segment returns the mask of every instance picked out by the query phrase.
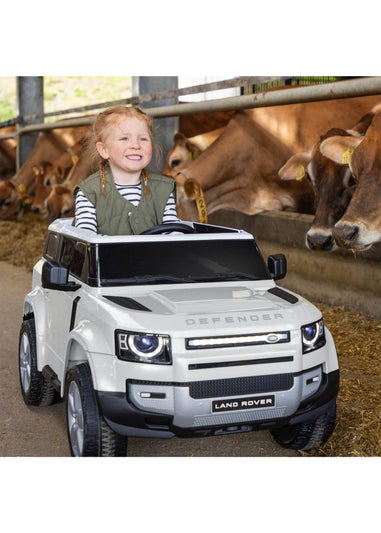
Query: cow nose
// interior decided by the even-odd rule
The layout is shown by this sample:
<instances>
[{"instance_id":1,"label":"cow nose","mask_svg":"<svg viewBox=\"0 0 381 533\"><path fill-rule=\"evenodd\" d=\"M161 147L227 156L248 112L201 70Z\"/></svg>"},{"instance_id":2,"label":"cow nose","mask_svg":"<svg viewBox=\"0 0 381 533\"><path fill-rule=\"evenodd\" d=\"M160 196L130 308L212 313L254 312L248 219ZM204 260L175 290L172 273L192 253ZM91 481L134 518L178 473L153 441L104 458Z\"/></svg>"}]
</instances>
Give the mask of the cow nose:
<instances>
[{"instance_id":1,"label":"cow nose","mask_svg":"<svg viewBox=\"0 0 381 533\"><path fill-rule=\"evenodd\" d=\"M324 251L330 251L334 246L335 242L331 234L308 234L307 232L306 241L307 247L311 250L315 251L319 250Z\"/></svg>"},{"instance_id":2,"label":"cow nose","mask_svg":"<svg viewBox=\"0 0 381 533\"><path fill-rule=\"evenodd\" d=\"M359 227L358 225L346 222L342 223L339 222L334 226L333 231L333 235L335 240L339 246L346 247L352 247L353 242L356 241L359 231Z\"/></svg>"}]
</instances>

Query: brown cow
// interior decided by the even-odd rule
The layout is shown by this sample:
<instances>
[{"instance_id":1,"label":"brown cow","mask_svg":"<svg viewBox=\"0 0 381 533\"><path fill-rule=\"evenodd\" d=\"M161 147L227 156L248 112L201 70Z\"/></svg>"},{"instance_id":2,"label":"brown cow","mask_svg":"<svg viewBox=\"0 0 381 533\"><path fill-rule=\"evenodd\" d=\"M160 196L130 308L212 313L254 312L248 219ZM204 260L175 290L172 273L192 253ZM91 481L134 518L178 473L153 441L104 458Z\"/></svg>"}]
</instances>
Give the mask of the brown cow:
<instances>
[{"instance_id":1,"label":"brown cow","mask_svg":"<svg viewBox=\"0 0 381 533\"><path fill-rule=\"evenodd\" d=\"M185 169L176 177L177 187L178 211L180 217L194 220L201 219L198 213L207 209L209 213L222 209L233 209L248 214L254 214L264 210L279 210L286 209L312 214L311 199L311 186L303 182L286 184L273 174L274 165L279 170L294 152L307 150L317 142L322 133L333 127L350 128L354 123L380 100L379 96L346 99L258 108L239 112L232 118L219 138ZM283 152L279 152L279 145L283 145ZM278 148L272 148L276 139ZM204 189L205 199L200 195ZM201 204L206 202L206 206L202 209ZM186 180L190 175L193 180Z\"/></svg>"},{"instance_id":2,"label":"brown cow","mask_svg":"<svg viewBox=\"0 0 381 533\"><path fill-rule=\"evenodd\" d=\"M266 210L289 210L307 213L312 213L314 196L312 188L306 180L300 183L281 181L278 176L278 170L291 154L282 143L254 121L250 112L243 111L236 113L218 139L185 169L175 177L177 185L177 202L178 214L181 219L206 221L204 202L210 214L220 209L234 209L250 215ZM201 196L205 191L205 197Z\"/></svg>"},{"instance_id":3,"label":"brown cow","mask_svg":"<svg viewBox=\"0 0 381 533\"><path fill-rule=\"evenodd\" d=\"M320 148L321 143L327 138L335 136L359 136L365 134L374 115L375 109L360 119L358 123L350 130L345 130L338 128L332 128L320 138L311 151L299 153L292 156L279 171L280 178L284 180L300 180L305 178L310 180L315 192L315 215L311 226L307 232L305 241L307 248L313 250L330 251L337 248L332 232L332 228L345 212L354 190L354 181L350 169L346 166L337 163L322 155Z\"/></svg>"},{"instance_id":4,"label":"brown cow","mask_svg":"<svg viewBox=\"0 0 381 533\"><path fill-rule=\"evenodd\" d=\"M339 246L352 249L356 251L363 251L369 249L373 244L381 241L381 113L376 113L364 137L331 137L323 142L320 149L323 154L339 164L348 164L356 183L356 189L345 213L333 228L333 235Z\"/></svg>"},{"instance_id":5,"label":"brown cow","mask_svg":"<svg viewBox=\"0 0 381 533\"><path fill-rule=\"evenodd\" d=\"M45 163L33 167L36 177L36 187L31 207L32 211L39 214L44 218L48 215L45 203L45 201L52 189L53 185L59 184L63 182L72 168L77 165L81 152L82 147L84 142L84 138L82 138L72 146L67 148L56 160L51 163Z\"/></svg>"},{"instance_id":6,"label":"brown cow","mask_svg":"<svg viewBox=\"0 0 381 533\"><path fill-rule=\"evenodd\" d=\"M85 136L89 127L69 127L67 128L59 128L52 130L40 132L35 145L30 155L27 160L13 177L8 180L0 181L0 219L7 219L14 216L21 217L26 206L30 206L36 183L33 167L38 166L43 161L53 161L77 141Z\"/></svg>"},{"instance_id":7,"label":"brown cow","mask_svg":"<svg viewBox=\"0 0 381 533\"><path fill-rule=\"evenodd\" d=\"M204 150L217 139L224 129L225 128L218 128L218 129L191 137L187 137L181 132L176 133L173 140L174 144L168 153L166 159L166 165L162 173L169 177L174 177L178 171L188 166L192 160L196 159L200 154Z\"/></svg>"},{"instance_id":8,"label":"brown cow","mask_svg":"<svg viewBox=\"0 0 381 533\"><path fill-rule=\"evenodd\" d=\"M69 217L74 215L74 203L73 192L77 184L87 178L94 170L92 164L92 157L89 151L84 150L79 157L78 162L74 165L73 165L66 178L61 184L52 184L52 189L45 201L45 207L48 214L48 218L49 222L61 217Z\"/></svg>"},{"instance_id":9,"label":"brown cow","mask_svg":"<svg viewBox=\"0 0 381 533\"><path fill-rule=\"evenodd\" d=\"M172 177L181 169L184 168L204 150L221 134L223 130L235 113L235 110L229 111L216 111L210 112L192 113L188 115L183 115L179 117L179 123L180 131L174 135L174 143L166 157L166 164L162 174Z\"/></svg>"},{"instance_id":10,"label":"brown cow","mask_svg":"<svg viewBox=\"0 0 381 533\"><path fill-rule=\"evenodd\" d=\"M47 161L43 161L38 165L34 165L32 169L35 175L36 184L35 185L35 192L33 197L31 200L31 210L36 213L43 215L43 211L41 209L44 199L46 196L46 189L50 186L48 185L49 181L47 177L52 174L53 168L53 164Z\"/></svg>"}]
</instances>

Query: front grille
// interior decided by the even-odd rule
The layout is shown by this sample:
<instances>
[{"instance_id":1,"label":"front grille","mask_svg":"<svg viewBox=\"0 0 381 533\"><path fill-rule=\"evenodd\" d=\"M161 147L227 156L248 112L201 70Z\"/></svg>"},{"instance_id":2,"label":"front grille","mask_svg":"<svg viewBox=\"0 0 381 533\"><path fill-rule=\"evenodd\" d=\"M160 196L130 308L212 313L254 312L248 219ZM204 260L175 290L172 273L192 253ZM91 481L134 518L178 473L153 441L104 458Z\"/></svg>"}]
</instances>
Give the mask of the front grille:
<instances>
[{"instance_id":1,"label":"front grille","mask_svg":"<svg viewBox=\"0 0 381 533\"><path fill-rule=\"evenodd\" d=\"M273 330L272 332L248 334L235 336L219 336L195 338L185 338L185 345L187 350L192 350L209 349L227 347L234 347L249 346L264 345L284 343L290 343L290 331L284 331L278 332Z\"/></svg>"},{"instance_id":2,"label":"front grille","mask_svg":"<svg viewBox=\"0 0 381 533\"><path fill-rule=\"evenodd\" d=\"M269 392L274 392L288 390L293 386L294 380L294 375L289 373L278 375L253 376L228 379L212 380L197 382L191 382L189 385L189 393L192 398L197 399L246 395L257 394Z\"/></svg>"}]
</instances>

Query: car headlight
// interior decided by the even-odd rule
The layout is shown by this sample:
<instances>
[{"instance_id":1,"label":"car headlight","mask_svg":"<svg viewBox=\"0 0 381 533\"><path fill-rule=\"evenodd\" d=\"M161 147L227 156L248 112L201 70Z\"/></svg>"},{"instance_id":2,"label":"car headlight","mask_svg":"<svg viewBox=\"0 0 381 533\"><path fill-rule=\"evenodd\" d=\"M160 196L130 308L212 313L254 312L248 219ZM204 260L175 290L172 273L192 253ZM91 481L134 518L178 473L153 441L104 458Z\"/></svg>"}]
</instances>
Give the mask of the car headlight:
<instances>
[{"instance_id":1,"label":"car headlight","mask_svg":"<svg viewBox=\"0 0 381 533\"><path fill-rule=\"evenodd\" d=\"M116 346L116 354L118 358L126 361L150 363L161 364L171 364L170 347L170 341L169 336L150 333L138 332L131 332L120 330L116 330L115 334Z\"/></svg>"},{"instance_id":2,"label":"car headlight","mask_svg":"<svg viewBox=\"0 0 381 533\"><path fill-rule=\"evenodd\" d=\"M303 354L317 349L325 345L326 341L325 336L324 322L322 318L320 320L303 326L301 327L302 343L302 348Z\"/></svg>"}]
</instances>

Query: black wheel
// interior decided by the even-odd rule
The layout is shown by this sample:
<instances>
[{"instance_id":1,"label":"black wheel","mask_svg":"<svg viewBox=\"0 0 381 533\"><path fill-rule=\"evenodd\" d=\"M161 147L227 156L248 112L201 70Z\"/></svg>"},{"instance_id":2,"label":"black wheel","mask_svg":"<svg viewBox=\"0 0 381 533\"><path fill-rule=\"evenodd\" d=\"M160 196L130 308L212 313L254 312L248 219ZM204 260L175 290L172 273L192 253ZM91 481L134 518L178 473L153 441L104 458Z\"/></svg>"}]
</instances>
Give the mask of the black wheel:
<instances>
[{"instance_id":1,"label":"black wheel","mask_svg":"<svg viewBox=\"0 0 381 533\"><path fill-rule=\"evenodd\" d=\"M47 406L52 404L60 397L54 388L37 369L37 356L36 341L35 322L33 318L23 321L20 331L19 340L19 374L21 390L25 404L31 406Z\"/></svg>"},{"instance_id":2,"label":"black wheel","mask_svg":"<svg viewBox=\"0 0 381 533\"><path fill-rule=\"evenodd\" d=\"M277 443L286 448L298 450L309 450L325 443L331 435L334 429L336 420L336 404L335 406L310 423L302 423L294 425L290 425L272 430L271 433Z\"/></svg>"},{"instance_id":3,"label":"black wheel","mask_svg":"<svg viewBox=\"0 0 381 533\"><path fill-rule=\"evenodd\" d=\"M173 222L175 223L166 223L154 226L140 233L142 235L150 235L167 233L174 232L179 232L188 234L196 232L193 227L183 223L179 223Z\"/></svg>"},{"instance_id":4,"label":"black wheel","mask_svg":"<svg viewBox=\"0 0 381 533\"><path fill-rule=\"evenodd\" d=\"M83 457L87 456L98 457L115 457L126 456L127 450L127 438L116 433L105 423L99 410L93 386L90 369L88 363L84 363L76 366L68 371L66 383L66 416L68 437L72 456Z\"/></svg>"}]
</instances>

